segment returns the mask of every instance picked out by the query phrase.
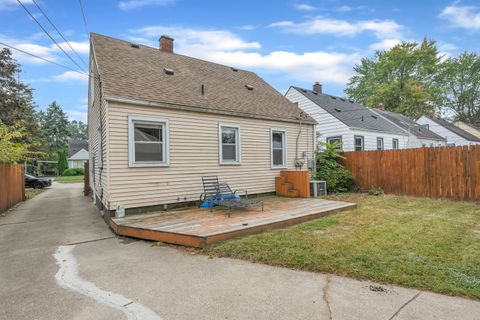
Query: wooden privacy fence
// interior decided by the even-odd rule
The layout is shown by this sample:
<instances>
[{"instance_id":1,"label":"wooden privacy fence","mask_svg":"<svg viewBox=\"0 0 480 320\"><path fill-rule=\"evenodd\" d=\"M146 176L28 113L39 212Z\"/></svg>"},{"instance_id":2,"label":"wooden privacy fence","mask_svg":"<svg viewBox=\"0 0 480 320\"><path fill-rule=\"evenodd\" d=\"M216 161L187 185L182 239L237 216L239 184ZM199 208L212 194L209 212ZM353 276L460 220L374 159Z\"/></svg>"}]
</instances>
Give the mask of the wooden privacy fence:
<instances>
[{"instance_id":1,"label":"wooden privacy fence","mask_svg":"<svg viewBox=\"0 0 480 320\"><path fill-rule=\"evenodd\" d=\"M24 166L20 164L0 163L0 212L3 212L17 203L25 199L24 174Z\"/></svg>"},{"instance_id":2,"label":"wooden privacy fence","mask_svg":"<svg viewBox=\"0 0 480 320\"><path fill-rule=\"evenodd\" d=\"M457 200L480 201L480 145L471 146L444 147L397 150L351 152L344 153L345 159L338 160L353 174L361 190L365 191L374 187L380 187L387 193L425 197L453 199Z\"/></svg>"}]
</instances>

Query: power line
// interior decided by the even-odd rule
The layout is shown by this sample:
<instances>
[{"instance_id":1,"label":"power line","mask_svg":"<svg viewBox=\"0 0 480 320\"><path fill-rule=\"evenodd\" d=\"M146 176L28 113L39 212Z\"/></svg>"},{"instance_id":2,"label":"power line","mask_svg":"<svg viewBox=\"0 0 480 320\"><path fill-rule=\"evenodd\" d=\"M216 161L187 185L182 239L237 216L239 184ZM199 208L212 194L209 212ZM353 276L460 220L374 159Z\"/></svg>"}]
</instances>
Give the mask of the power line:
<instances>
[{"instance_id":1,"label":"power line","mask_svg":"<svg viewBox=\"0 0 480 320\"><path fill-rule=\"evenodd\" d=\"M61 37L67 44L70 48L76 55L84 65L88 68L88 66L87 64L74 48L71 45L59 30L51 20L48 16L42 9L35 0L33 0L33 2L36 6L38 9L43 15L51 25L57 32Z\"/></svg>"},{"instance_id":2,"label":"power line","mask_svg":"<svg viewBox=\"0 0 480 320\"><path fill-rule=\"evenodd\" d=\"M0 45L4 46L28 55L41 60L55 65L69 70L89 77L95 77L95 75L91 75L77 70L67 66L58 63L39 56L26 51L7 44L0 41Z\"/></svg>"},{"instance_id":3,"label":"power line","mask_svg":"<svg viewBox=\"0 0 480 320\"><path fill-rule=\"evenodd\" d=\"M84 27L88 38L90 39L90 34L88 30L86 18L84 10L84 8L82 0L79 0L80 7L82 16L83 17Z\"/></svg>"},{"instance_id":4,"label":"power line","mask_svg":"<svg viewBox=\"0 0 480 320\"><path fill-rule=\"evenodd\" d=\"M17 0L17 1L22 7L30 16L40 27L55 44L81 71L85 72L81 66L73 59L72 58L58 43L48 32L33 15L23 4L20 0Z\"/></svg>"}]
</instances>

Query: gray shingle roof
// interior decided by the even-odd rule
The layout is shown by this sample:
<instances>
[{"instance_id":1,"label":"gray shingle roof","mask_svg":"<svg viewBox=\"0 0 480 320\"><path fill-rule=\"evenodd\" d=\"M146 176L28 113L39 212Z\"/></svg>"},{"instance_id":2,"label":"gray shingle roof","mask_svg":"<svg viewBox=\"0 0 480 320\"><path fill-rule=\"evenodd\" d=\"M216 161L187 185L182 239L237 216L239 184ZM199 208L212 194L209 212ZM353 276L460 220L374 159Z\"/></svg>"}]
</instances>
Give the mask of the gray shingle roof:
<instances>
[{"instance_id":1,"label":"gray shingle roof","mask_svg":"<svg viewBox=\"0 0 480 320\"><path fill-rule=\"evenodd\" d=\"M134 47L128 42L92 33L91 39L105 96L172 104L196 108L200 111L225 112L247 117L255 117L294 121L300 116L301 109L286 98L253 72L246 71L178 54L162 52L158 49L143 45L138 45ZM314 119L308 117L304 122L315 123ZM173 75L167 75L165 69L172 69ZM203 84L205 95L200 94ZM253 91L246 87L251 86Z\"/></svg>"},{"instance_id":2,"label":"gray shingle roof","mask_svg":"<svg viewBox=\"0 0 480 320\"><path fill-rule=\"evenodd\" d=\"M87 151L89 150L88 143L88 141L86 140L69 140L68 145L68 159L82 149L84 149Z\"/></svg>"},{"instance_id":3,"label":"gray shingle roof","mask_svg":"<svg viewBox=\"0 0 480 320\"><path fill-rule=\"evenodd\" d=\"M427 116L428 118L447 129L461 137L469 141L471 141L480 142L480 138L478 138L464 130L445 120L435 117L431 116Z\"/></svg>"},{"instance_id":4,"label":"gray shingle roof","mask_svg":"<svg viewBox=\"0 0 480 320\"><path fill-rule=\"evenodd\" d=\"M376 112L387 119L405 130L418 138L422 139L426 139L437 140L445 141L445 139L437 134L431 131L425 126L420 125L415 122L402 114L378 109L372 109Z\"/></svg>"},{"instance_id":5,"label":"gray shingle roof","mask_svg":"<svg viewBox=\"0 0 480 320\"><path fill-rule=\"evenodd\" d=\"M313 91L297 87L292 87L301 93L310 100L349 127L354 128L378 131L386 133L405 135L407 135L404 131L397 127L364 106L347 99L326 94L317 93Z\"/></svg>"}]
</instances>

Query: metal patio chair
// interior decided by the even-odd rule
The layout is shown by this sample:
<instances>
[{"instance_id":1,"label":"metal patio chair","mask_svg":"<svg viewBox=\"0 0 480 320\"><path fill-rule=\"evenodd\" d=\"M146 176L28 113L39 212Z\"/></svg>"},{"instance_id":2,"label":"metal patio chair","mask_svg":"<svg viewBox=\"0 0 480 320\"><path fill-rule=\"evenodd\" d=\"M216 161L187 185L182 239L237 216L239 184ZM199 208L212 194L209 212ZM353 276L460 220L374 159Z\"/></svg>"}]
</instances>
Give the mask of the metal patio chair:
<instances>
[{"instance_id":1,"label":"metal patio chair","mask_svg":"<svg viewBox=\"0 0 480 320\"><path fill-rule=\"evenodd\" d=\"M218 176L203 176L202 180L204 192L200 197L200 201L209 205L207 205L212 211L213 206L222 206L228 208L228 217L232 216L231 215L232 208L239 207L243 207L247 208L251 206L258 205L262 205L262 211L264 211L263 200L248 198L248 190L237 190L233 191L227 183L218 182ZM238 193L242 192L243 197Z\"/></svg>"}]
</instances>

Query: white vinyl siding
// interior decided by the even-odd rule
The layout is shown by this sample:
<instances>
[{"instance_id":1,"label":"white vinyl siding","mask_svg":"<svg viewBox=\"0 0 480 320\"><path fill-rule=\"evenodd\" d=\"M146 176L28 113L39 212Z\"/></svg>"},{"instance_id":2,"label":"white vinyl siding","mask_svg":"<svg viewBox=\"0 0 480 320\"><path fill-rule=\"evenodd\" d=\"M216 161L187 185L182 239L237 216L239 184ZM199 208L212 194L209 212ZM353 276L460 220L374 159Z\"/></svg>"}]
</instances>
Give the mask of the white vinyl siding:
<instances>
[{"instance_id":1,"label":"white vinyl siding","mask_svg":"<svg viewBox=\"0 0 480 320\"><path fill-rule=\"evenodd\" d=\"M169 121L166 119L155 117L129 116L128 119L128 126L129 140L128 144L129 150L129 167L146 167L167 166L169 165L168 156L169 152L168 147L169 146L168 141Z\"/></svg>"},{"instance_id":2,"label":"white vinyl siding","mask_svg":"<svg viewBox=\"0 0 480 320\"><path fill-rule=\"evenodd\" d=\"M273 128L270 130L271 148L271 168L287 168L287 144L286 146L287 138L287 131L284 129L279 129Z\"/></svg>"},{"instance_id":3,"label":"white vinyl siding","mask_svg":"<svg viewBox=\"0 0 480 320\"><path fill-rule=\"evenodd\" d=\"M351 128L346 125L335 117L317 105L307 98L300 92L294 88L290 88L285 95L290 101L298 103L299 107L317 121L316 130L320 134L319 141L328 143L329 138L340 137L342 141L342 150L347 152L350 151L354 151L354 137L355 135L364 137L364 150L377 150L376 138L380 137L384 138L384 150L392 149L392 138L395 138L399 140L399 148L403 149L407 147L408 135L394 134L370 130L364 130L356 128Z\"/></svg>"},{"instance_id":4,"label":"white vinyl siding","mask_svg":"<svg viewBox=\"0 0 480 320\"><path fill-rule=\"evenodd\" d=\"M416 122L422 125L428 125L429 130L437 134L442 137L446 138L446 144L449 145L463 146L464 145L478 144L478 142L469 141L466 139L458 135L428 118L429 117L421 116ZM423 144L429 145L430 141L423 141L422 140Z\"/></svg>"},{"instance_id":5,"label":"white vinyl siding","mask_svg":"<svg viewBox=\"0 0 480 320\"><path fill-rule=\"evenodd\" d=\"M234 189L248 189L249 194L275 192L275 178L279 173L271 168L270 139L270 128L283 128L288 131L286 145L288 168L294 168L296 138L300 130L299 123L256 119L154 107L109 102L108 123L109 130L108 159L110 174L108 194L109 209L114 209L118 203L128 208L168 204L187 201L197 201L202 191L201 176L217 175L221 181L225 181ZM169 155L170 165L166 167L146 167L130 168L128 158L128 116L158 117L169 120ZM240 127L241 147L241 165L219 165L219 124L229 125L234 124ZM313 146L314 136L313 125L303 124L299 139L298 156L300 160L304 151L307 155L303 169L306 169L307 159L313 159Z\"/></svg>"}]
</instances>

